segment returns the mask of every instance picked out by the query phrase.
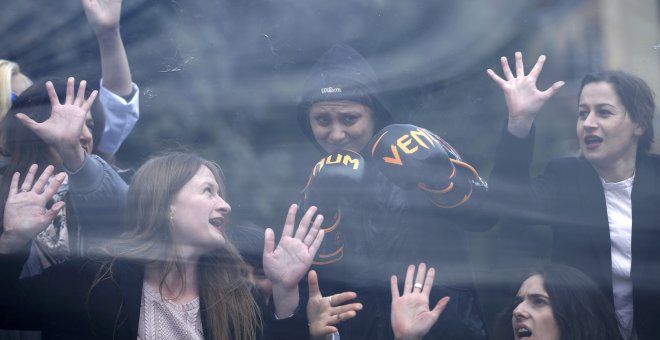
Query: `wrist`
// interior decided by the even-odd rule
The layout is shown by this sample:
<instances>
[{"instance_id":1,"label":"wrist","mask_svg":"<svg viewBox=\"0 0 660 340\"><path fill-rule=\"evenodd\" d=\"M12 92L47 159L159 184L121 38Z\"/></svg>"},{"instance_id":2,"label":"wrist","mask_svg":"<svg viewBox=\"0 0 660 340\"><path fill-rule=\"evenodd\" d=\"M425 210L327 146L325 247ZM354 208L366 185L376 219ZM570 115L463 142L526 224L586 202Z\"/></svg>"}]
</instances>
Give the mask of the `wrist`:
<instances>
[{"instance_id":1,"label":"wrist","mask_svg":"<svg viewBox=\"0 0 660 340\"><path fill-rule=\"evenodd\" d=\"M533 124L534 118L509 118L507 126L507 130L513 135L519 138L525 138L529 133Z\"/></svg>"},{"instance_id":2,"label":"wrist","mask_svg":"<svg viewBox=\"0 0 660 340\"><path fill-rule=\"evenodd\" d=\"M396 336L395 334L395 340L422 340L422 337L418 336L411 336L407 337L401 336Z\"/></svg>"},{"instance_id":3,"label":"wrist","mask_svg":"<svg viewBox=\"0 0 660 340\"><path fill-rule=\"evenodd\" d=\"M16 252L22 248L31 241L30 237L19 232L10 229L6 229L0 236L0 254L8 254Z\"/></svg>"},{"instance_id":4,"label":"wrist","mask_svg":"<svg viewBox=\"0 0 660 340\"><path fill-rule=\"evenodd\" d=\"M117 39L121 39L120 30L119 31L119 26L115 26L111 27L98 28L95 31L97 38L100 42L104 42Z\"/></svg>"},{"instance_id":5,"label":"wrist","mask_svg":"<svg viewBox=\"0 0 660 340\"><path fill-rule=\"evenodd\" d=\"M273 293L272 294L275 314L278 319L282 319L287 318L294 314L298 306L299 302L299 293L297 285L293 288L287 288L282 285L278 284L274 284L272 288Z\"/></svg>"},{"instance_id":6,"label":"wrist","mask_svg":"<svg viewBox=\"0 0 660 340\"><path fill-rule=\"evenodd\" d=\"M57 152L60 156L63 164L66 169L72 172L75 172L80 169L83 164L85 156L85 152L78 142L77 147L73 147L56 148Z\"/></svg>"},{"instance_id":7,"label":"wrist","mask_svg":"<svg viewBox=\"0 0 660 340\"><path fill-rule=\"evenodd\" d=\"M311 336L311 340L332 340L334 339L333 334L326 334L328 335L316 336Z\"/></svg>"}]
</instances>

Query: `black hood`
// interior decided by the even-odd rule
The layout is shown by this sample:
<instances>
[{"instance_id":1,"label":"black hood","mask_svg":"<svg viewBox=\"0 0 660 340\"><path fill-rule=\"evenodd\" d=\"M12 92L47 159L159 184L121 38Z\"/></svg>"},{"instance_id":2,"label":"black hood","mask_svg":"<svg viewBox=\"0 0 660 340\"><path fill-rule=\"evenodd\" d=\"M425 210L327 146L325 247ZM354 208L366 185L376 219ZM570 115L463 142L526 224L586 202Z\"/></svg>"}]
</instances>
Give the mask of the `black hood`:
<instances>
[{"instance_id":1,"label":"black hood","mask_svg":"<svg viewBox=\"0 0 660 340\"><path fill-rule=\"evenodd\" d=\"M353 48L345 44L336 44L326 51L313 67L305 83L302 96L299 101L297 118L303 132L316 146L320 148L313 135L309 120L308 110L315 102L346 100L353 101L370 107L374 114L376 132L392 122L392 116L379 94L379 83L375 72L366 60Z\"/></svg>"}]
</instances>

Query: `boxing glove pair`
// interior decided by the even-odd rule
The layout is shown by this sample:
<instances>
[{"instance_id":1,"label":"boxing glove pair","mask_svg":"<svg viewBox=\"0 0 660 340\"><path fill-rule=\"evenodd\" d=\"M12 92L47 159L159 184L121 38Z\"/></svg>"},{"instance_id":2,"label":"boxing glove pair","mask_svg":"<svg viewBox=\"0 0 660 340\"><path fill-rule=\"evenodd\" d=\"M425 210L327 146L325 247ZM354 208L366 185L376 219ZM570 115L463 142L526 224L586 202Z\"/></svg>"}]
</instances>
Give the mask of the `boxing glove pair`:
<instances>
[{"instance_id":1,"label":"boxing glove pair","mask_svg":"<svg viewBox=\"0 0 660 340\"><path fill-rule=\"evenodd\" d=\"M374 164L392 183L404 189L416 188L425 193L433 204L441 208L454 208L468 201L475 186L487 187L486 182L482 180L476 170L464 161L451 145L438 136L423 128L408 124L393 124L385 127L371 139L368 149ZM339 227L342 217L340 202L348 197L357 195L365 174L365 161L359 153L348 150L341 150L327 155L314 166L303 193L303 201L304 211L312 205L317 206L318 212L324 216L323 228L325 232L325 238L313 264L329 264L339 261L343 256L343 238Z\"/></svg>"}]
</instances>

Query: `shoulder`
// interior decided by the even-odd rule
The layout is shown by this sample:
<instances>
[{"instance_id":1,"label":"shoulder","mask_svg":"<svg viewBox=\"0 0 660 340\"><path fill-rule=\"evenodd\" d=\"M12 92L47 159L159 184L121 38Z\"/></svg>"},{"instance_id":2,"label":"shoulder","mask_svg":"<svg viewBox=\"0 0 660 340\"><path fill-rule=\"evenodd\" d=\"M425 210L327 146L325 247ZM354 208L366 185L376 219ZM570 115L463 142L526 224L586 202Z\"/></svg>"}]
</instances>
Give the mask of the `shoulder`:
<instances>
[{"instance_id":1,"label":"shoulder","mask_svg":"<svg viewBox=\"0 0 660 340\"><path fill-rule=\"evenodd\" d=\"M660 155L651 153L643 155L645 156L642 157L655 165L653 166L660 166Z\"/></svg>"}]
</instances>

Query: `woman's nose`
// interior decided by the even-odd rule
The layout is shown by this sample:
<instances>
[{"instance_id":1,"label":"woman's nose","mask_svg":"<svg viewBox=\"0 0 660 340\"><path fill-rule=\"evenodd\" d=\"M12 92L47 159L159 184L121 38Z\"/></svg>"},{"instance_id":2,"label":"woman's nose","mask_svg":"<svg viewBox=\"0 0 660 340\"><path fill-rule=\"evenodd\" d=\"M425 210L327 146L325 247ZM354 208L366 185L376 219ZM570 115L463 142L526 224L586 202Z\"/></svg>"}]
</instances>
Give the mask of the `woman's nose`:
<instances>
[{"instance_id":1,"label":"woman's nose","mask_svg":"<svg viewBox=\"0 0 660 340\"><path fill-rule=\"evenodd\" d=\"M524 301L515 307L513 311L513 317L518 320L526 318L528 314L527 313Z\"/></svg>"},{"instance_id":2,"label":"woman's nose","mask_svg":"<svg viewBox=\"0 0 660 340\"><path fill-rule=\"evenodd\" d=\"M593 127L597 126L597 122L596 115L595 113L590 112L585 119L583 124L584 124L585 127Z\"/></svg>"},{"instance_id":3,"label":"woman's nose","mask_svg":"<svg viewBox=\"0 0 660 340\"><path fill-rule=\"evenodd\" d=\"M231 211L231 206L221 197L219 197L219 201L217 207L217 209L223 213L225 215L230 213Z\"/></svg>"},{"instance_id":4,"label":"woman's nose","mask_svg":"<svg viewBox=\"0 0 660 340\"><path fill-rule=\"evenodd\" d=\"M346 134L345 134L344 130L341 126L333 125L330 132L329 137L330 141L334 142L338 142L343 140L344 139Z\"/></svg>"},{"instance_id":5,"label":"woman's nose","mask_svg":"<svg viewBox=\"0 0 660 340\"><path fill-rule=\"evenodd\" d=\"M93 136L90 129L85 125L84 124L80 137L81 144L86 145L92 144L91 143L93 139Z\"/></svg>"}]
</instances>

